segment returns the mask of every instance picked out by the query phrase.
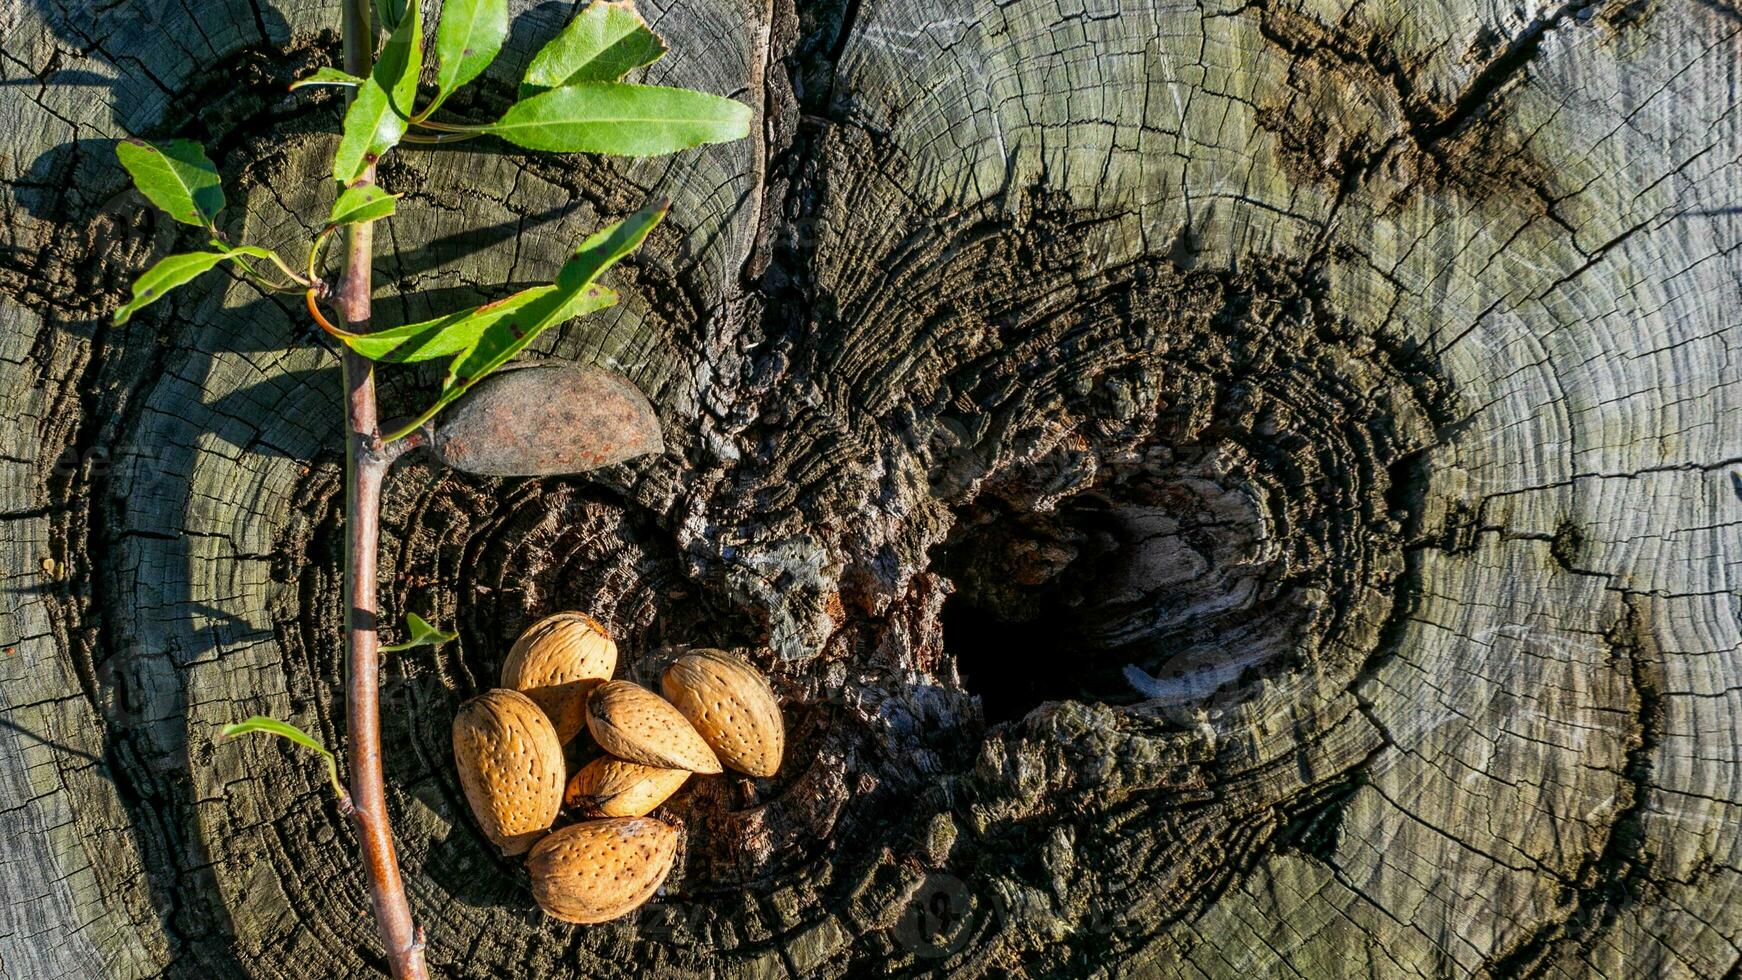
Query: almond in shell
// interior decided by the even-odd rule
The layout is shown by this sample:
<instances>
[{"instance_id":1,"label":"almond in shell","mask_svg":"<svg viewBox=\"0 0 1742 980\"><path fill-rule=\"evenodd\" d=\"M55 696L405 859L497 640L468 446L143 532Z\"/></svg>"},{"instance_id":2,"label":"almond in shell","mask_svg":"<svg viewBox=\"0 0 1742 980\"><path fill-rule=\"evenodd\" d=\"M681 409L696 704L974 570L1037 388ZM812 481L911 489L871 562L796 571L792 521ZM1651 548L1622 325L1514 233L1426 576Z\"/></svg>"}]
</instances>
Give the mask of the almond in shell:
<instances>
[{"instance_id":1,"label":"almond in shell","mask_svg":"<svg viewBox=\"0 0 1742 980\"><path fill-rule=\"evenodd\" d=\"M647 814L664 802L686 781L690 774L687 770L652 767L603 755L584 766L569 783L564 798L565 805L580 809L590 815L610 817L635 817Z\"/></svg>"},{"instance_id":2,"label":"almond in shell","mask_svg":"<svg viewBox=\"0 0 1742 980\"><path fill-rule=\"evenodd\" d=\"M763 674L741 659L718 649L697 649L675 660L662 675L663 694L687 719L725 765L753 776L766 777L776 774L784 752L784 724L774 692Z\"/></svg>"},{"instance_id":3,"label":"almond in shell","mask_svg":"<svg viewBox=\"0 0 1742 980\"><path fill-rule=\"evenodd\" d=\"M533 849L527 861L535 901L551 916L570 923L591 924L617 919L645 903L663 882L674 864L678 841L677 829L650 817L627 817L590 821L567 826L545 837Z\"/></svg>"},{"instance_id":4,"label":"almond in shell","mask_svg":"<svg viewBox=\"0 0 1742 980\"><path fill-rule=\"evenodd\" d=\"M497 688L464 703L454 719L452 741L460 782L474 814L486 835L508 855L524 853L550 826L560 811L564 778L564 757L555 731L543 711L523 693Z\"/></svg>"},{"instance_id":5,"label":"almond in shell","mask_svg":"<svg viewBox=\"0 0 1742 980\"><path fill-rule=\"evenodd\" d=\"M721 764L708 745L678 710L656 694L629 681L607 681L595 689L588 700L587 723L593 738L610 754L625 760L649 766L710 774L722 772Z\"/></svg>"},{"instance_id":6,"label":"almond in shell","mask_svg":"<svg viewBox=\"0 0 1742 980\"><path fill-rule=\"evenodd\" d=\"M616 671L617 646L603 625L581 612L559 612L533 623L517 640L503 665L502 686L525 693L546 713L555 728L560 742L566 744L585 727L585 707L588 694Z\"/></svg>"}]
</instances>

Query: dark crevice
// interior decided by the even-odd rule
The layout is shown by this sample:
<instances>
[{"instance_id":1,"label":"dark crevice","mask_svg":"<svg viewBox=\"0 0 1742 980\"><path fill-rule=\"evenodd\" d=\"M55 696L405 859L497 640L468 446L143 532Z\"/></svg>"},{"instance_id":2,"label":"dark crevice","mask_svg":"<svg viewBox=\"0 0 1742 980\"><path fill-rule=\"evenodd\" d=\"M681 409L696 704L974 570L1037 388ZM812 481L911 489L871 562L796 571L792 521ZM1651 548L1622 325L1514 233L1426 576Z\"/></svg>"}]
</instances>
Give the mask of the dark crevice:
<instances>
[{"instance_id":1,"label":"dark crevice","mask_svg":"<svg viewBox=\"0 0 1742 980\"><path fill-rule=\"evenodd\" d=\"M1651 647L1641 605L1627 598L1625 614L1607 635L1613 669L1627 673L1633 693L1634 712L1622 783L1601 851L1584 862L1559 895L1563 911L1494 961L1490 974L1499 978L1537 978L1565 972L1560 968L1590 962L1582 957L1603 940L1623 910L1645 899L1654 887L1645 821L1650 802L1655 755L1664 733L1666 703L1660 688L1662 669Z\"/></svg>"},{"instance_id":2,"label":"dark crevice","mask_svg":"<svg viewBox=\"0 0 1742 980\"><path fill-rule=\"evenodd\" d=\"M1577 525L1569 521L1563 521L1557 527L1550 541L1550 554L1560 567L1568 571L1579 572L1577 566L1584 544L1584 534Z\"/></svg>"},{"instance_id":3,"label":"dark crevice","mask_svg":"<svg viewBox=\"0 0 1742 980\"><path fill-rule=\"evenodd\" d=\"M1046 701L1085 696L1076 667L1082 662L1071 650L1068 632L1057 627L1045 610L1032 622L1010 622L985 609L953 596L945 605L941 621L946 641L955 657L963 686L982 700L986 722L993 724L1016 720ZM1074 666L1061 670L1056 665L1062 663Z\"/></svg>"},{"instance_id":4,"label":"dark crevice","mask_svg":"<svg viewBox=\"0 0 1742 980\"><path fill-rule=\"evenodd\" d=\"M1438 120L1431 119L1419 110L1412 114L1412 134L1425 147L1451 136L1490 102L1499 91L1516 78L1536 55L1546 35L1565 20L1596 4L1599 0L1577 0L1562 6L1547 16L1531 23L1496 56L1482 68ZM1407 96L1413 87L1405 73L1401 77L1408 88L1399 89Z\"/></svg>"},{"instance_id":5,"label":"dark crevice","mask_svg":"<svg viewBox=\"0 0 1742 980\"><path fill-rule=\"evenodd\" d=\"M1278 835L1277 842L1281 848L1295 851L1334 867L1336 863L1335 856L1341 842L1344 811L1353 796L1365 783L1359 766L1348 777L1313 789L1304 798L1291 803L1285 822Z\"/></svg>"},{"instance_id":6,"label":"dark crevice","mask_svg":"<svg viewBox=\"0 0 1742 980\"><path fill-rule=\"evenodd\" d=\"M828 59L838 69L840 61L852 36L854 27L859 14L861 0L845 0L844 8L834 32L836 37L830 48ZM831 100L833 94L831 88Z\"/></svg>"}]
</instances>

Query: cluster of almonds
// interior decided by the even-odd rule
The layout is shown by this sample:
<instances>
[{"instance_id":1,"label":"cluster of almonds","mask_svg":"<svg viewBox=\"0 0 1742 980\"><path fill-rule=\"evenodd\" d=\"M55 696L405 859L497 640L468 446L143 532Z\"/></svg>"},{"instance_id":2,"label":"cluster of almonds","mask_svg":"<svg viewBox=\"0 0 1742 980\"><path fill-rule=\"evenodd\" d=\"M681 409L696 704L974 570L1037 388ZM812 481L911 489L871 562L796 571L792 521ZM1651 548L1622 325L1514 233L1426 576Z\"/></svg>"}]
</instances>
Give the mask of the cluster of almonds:
<instances>
[{"instance_id":1,"label":"cluster of almonds","mask_svg":"<svg viewBox=\"0 0 1742 980\"><path fill-rule=\"evenodd\" d=\"M646 815L672 795L692 773L718 774L723 765L759 778L774 775L781 761L785 733L777 701L766 679L743 660L715 649L690 650L669 665L662 676L663 697L627 680L610 680L618 662L616 645L602 625L583 613L563 612L538 621L519 638L503 666L502 686L462 704L453 724L453 749L462 787L481 828L508 856L526 853L535 900L551 916L572 923L599 923L625 915L653 896L673 866L678 846L678 829ZM605 753L578 770L564 787L564 746L585 728ZM592 818L550 831L564 804Z\"/></svg>"}]
</instances>

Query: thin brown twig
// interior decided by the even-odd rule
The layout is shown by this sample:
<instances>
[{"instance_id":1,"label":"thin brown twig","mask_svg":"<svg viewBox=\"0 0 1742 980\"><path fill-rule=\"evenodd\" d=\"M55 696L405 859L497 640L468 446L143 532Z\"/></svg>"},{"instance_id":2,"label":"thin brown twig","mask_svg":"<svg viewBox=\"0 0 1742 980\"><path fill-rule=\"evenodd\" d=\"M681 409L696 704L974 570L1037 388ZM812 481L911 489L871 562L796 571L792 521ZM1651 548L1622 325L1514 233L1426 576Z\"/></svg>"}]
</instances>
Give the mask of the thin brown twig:
<instances>
[{"instance_id":1,"label":"thin brown twig","mask_svg":"<svg viewBox=\"0 0 1742 980\"><path fill-rule=\"evenodd\" d=\"M346 531L344 610L349 660L347 691L347 752L353 813L378 929L394 977L400 980L426 980L423 932L413 924L394 845L385 798L379 718L379 658L377 580L380 493L389 460L382 455L372 362L347 348L341 354L346 403ZM347 226L345 268L334 300L350 331L367 332L371 314L372 264L372 225L367 222ZM362 77L370 72L374 43L371 0L347 0L344 6L345 71ZM362 181L374 182L374 166L369 166Z\"/></svg>"}]
</instances>

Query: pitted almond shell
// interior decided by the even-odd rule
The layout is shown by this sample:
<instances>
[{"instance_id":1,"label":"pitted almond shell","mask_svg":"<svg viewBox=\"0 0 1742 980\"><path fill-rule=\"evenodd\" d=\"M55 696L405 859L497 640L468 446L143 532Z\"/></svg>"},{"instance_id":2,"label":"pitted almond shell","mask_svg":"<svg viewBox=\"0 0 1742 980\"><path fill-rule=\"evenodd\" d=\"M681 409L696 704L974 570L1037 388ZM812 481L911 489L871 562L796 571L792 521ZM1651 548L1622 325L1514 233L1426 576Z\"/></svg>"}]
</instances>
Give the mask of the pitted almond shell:
<instances>
[{"instance_id":1,"label":"pitted almond shell","mask_svg":"<svg viewBox=\"0 0 1742 980\"><path fill-rule=\"evenodd\" d=\"M666 824L648 817L626 817L590 821L567 826L545 837L534 847L527 863L534 899L551 916L570 923L591 924L617 919L645 903L664 881L673 866L678 842L678 831Z\"/></svg>"},{"instance_id":2,"label":"pitted almond shell","mask_svg":"<svg viewBox=\"0 0 1742 980\"><path fill-rule=\"evenodd\" d=\"M569 782L564 798L565 806L577 808L593 816L618 817L638 817L651 812L679 789L691 774L686 770L654 767L603 755L583 767Z\"/></svg>"},{"instance_id":3,"label":"pitted almond shell","mask_svg":"<svg viewBox=\"0 0 1742 980\"><path fill-rule=\"evenodd\" d=\"M766 777L776 774L784 752L784 726L777 698L765 677L747 662L723 650L697 649L675 660L662 675L662 689L666 697L690 722L724 765L753 776Z\"/></svg>"},{"instance_id":4,"label":"pitted almond shell","mask_svg":"<svg viewBox=\"0 0 1742 980\"><path fill-rule=\"evenodd\" d=\"M564 758L555 731L546 715L531 699L516 691L497 688L464 703L453 722L453 751L462 788L484 833L508 855L523 853L546 832L560 811L564 778Z\"/></svg>"},{"instance_id":5,"label":"pitted almond shell","mask_svg":"<svg viewBox=\"0 0 1742 980\"><path fill-rule=\"evenodd\" d=\"M585 704L591 691L614 673L618 656L616 645L605 627L583 612L560 612L537 621L518 638L502 667L502 685L528 695L549 716L561 743L566 744L585 727Z\"/></svg>"},{"instance_id":6,"label":"pitted almond shell","mask_svg":"<svg viewBox=\"0 0 1742 980\"><path fill-rule=\"evenodd\" d=\"M655 693L628 681L615 680L606 682L595 689L588 700L587 723L592 736L605 751L619 758L649 766L710 774L722 772L721 764L708 745L679 711Z\"/></svg>"}]
</instances>

